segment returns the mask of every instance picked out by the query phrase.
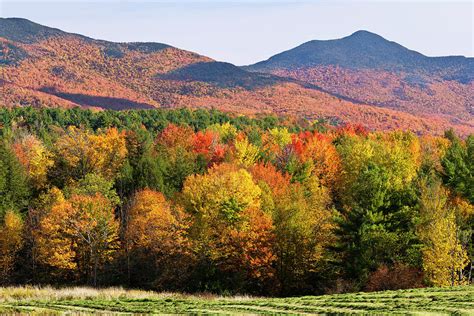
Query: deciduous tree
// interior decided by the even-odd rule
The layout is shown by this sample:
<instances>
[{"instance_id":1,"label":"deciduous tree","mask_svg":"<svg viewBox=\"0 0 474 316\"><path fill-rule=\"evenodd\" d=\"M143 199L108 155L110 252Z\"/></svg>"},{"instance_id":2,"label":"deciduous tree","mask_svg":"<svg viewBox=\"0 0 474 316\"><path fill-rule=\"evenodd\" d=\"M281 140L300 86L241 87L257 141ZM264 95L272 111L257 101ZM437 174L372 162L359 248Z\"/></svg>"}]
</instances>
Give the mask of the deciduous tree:
<instances>
[{"instance_id":1,"label":"deciduous tree","mask_svg":"<svg viewBox=\"0 0 474 316\"><path fill-rule=\"evenodd\" d=\"M48 169L55 163L51 158L51 153L46 148L41 141L37 139L34 135L27 134L14 141L12 147L14 152L19 161L23 166L26 172L30 178L32 183L35 188L40 189L46 185Z\"/></svg>"},{"instance_id":2,"label":"deciduous tree","mask_svg":"<svg viewBox=\"0 0 474 316\"><path fill-rule=\"evenodd\" d=\"M187 236L187 231L189 224L189 219L180 208L174 207L167 201L162 193L146 189L136 193L128 210L127 215L125 238L129 263L131 262L132 278L136 280L144 280L156 287L171 286L171 283L178 284L190 275L186 271L193 263L190 241Z\"/></svg>"},{"instance_id":3,"label":"deciduous tree","mask_svg":"<svg viewBox=\"0 0 474 316\"><path fill-rule=\"evenodd\" d=\"M11 274L17 258L16 257L23 244L23 222L19 214L12 211L7 211L4 216L0 226L0 283L5 283L10 280Z\"/></svg>"},{"instance_id":4,"label":"deciduous tree","mask_svg":"<svg viewBox=\"0 0 474 316\"><path fill-rule=\"evenodd\" d=\"M241 139L237 139L234 144L235 148L235 156L239 164L245 167L249 167L256 163L259 157L260 152L258 147L250 143L246 137L242 137Z\"/></svg>"},{"instance_id":5,"label":"deciduous tree","mask_svg":"<svg viewBox=\"0 0 474 316\"><path fill-rule=\"evenodd\" d=\"M56 144L57 150L57 160L62 160L65 164L64 168L68 168L69 174L64 176L72 176L77 179L83 178L87 173L96 173L108 179L112 179L120 168L127 154L127 150L125 142L125 134L114 128L109 129L96 135L73 127L69 127L65 135L60 138Z\"/></svg>"},{"instance_id":6,"label":"deciduous tree","mask_svg":"<svg viewBox=\"0 0 474 316\"><path fill-rule=\"evenodd\" d=\"M111 260L114 253L117 249L118 243L118 232L119 226L114 217L114 213L109 201L99 193L93 196L85 195L72 195L70 199L61 201L52 206L51 211L41 219L36 236L36 242L38 249L38 258L40 262L57 269L61 272L71 272L75 275L87 278L93 285L97 284L98 271L102 264Z\"/></svg>"},{"instance_id":7,"label":"deciduous tree","mask_svg":"<svg viewBox=\"0 0 474 316\"><path fill-rule=\"evenodd\" d=\"M418 229L418 233L424 244L422 251L423 259L423 268L427 281L431 284L437 286L442 286L460 284L464 282L461 271L467 265L467 255L458 238L459 231L457 226L455 209L449 203L447 190L443 188L438 180L434 179L423 179L420 188L420 209L421 221Z\"/></svg>"},{"instance_id":8,"label":"deciduous tree","mask_svg":"<svg viewBox=\"0 0 474 316\"><path fill-rule=\"evenodd\" d=\"M243 280L253 280L258 283L258 287L262 287L273 274L272 263L275 259L271 250L272 230L271 218L260 209L260 201L261 189L254 183L250 174L245 170L229 164L223 164L213 167L204 175L191 175L186 181L183 190L183 196L186 210L194 216L194 223L191 229L191 235L196 243L196 251L203 256L201 260L209 260L223 273L234 276L234 288L242 285Z\"/></svg>"}]
</instances>

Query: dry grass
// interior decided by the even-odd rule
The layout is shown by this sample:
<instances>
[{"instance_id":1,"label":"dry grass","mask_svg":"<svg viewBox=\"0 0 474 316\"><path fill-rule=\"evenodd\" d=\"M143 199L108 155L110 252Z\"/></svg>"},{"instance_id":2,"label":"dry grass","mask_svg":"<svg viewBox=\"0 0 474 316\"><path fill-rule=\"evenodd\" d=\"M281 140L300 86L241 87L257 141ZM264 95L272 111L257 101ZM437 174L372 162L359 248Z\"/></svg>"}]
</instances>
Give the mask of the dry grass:
<instances>
[{"instance_id":1,"label":"dry grass","mask_svg":"<svg viewBox=\"0 0 474 316\"><path fill-rule=\"evenodd\" d=\"M129 290L118 287L99 289L88 287L72 287L56 288L49 286L21 286L19 287L0 287L0 302L9 302L21 300L59 300L82 299L99 299L103 300L120 299L142 299L146 298L153 299L170 298L168 297L178 298L183 296L180 294L163 292L159 293L151 291L137 290Z\"/></svg>"},{"instance_id":2,"label":"dry grass","mask_svg":"<svg viewBox=\"0 0 474 316\"><path fill-rule=\"evenodd\" d=\"M31 300L52 300L93 299L103 300L124 299L163 299L167 298L180 299L195 299L216 300L224 298L239 301L255 299L256 297L245 295L239 295L231 297L224 297L209 293L189 294L166 292L158 292L142 290L125 289L121 287L96 288L80 286L74 287L60 287L60 288L49 286L11 286L9 287L0 287L0 302L7 302Z\"/></svg>"}]
</instances>

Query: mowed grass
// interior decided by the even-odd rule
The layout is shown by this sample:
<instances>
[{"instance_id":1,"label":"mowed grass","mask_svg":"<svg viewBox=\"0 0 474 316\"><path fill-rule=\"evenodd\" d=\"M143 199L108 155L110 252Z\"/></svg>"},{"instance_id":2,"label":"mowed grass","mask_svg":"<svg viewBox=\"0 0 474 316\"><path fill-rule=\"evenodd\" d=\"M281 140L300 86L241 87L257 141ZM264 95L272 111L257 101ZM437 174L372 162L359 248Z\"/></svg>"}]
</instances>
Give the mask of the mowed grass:
<instances>
[{"instance_id":1,"label":"mowed grass","mask_svg":"<svg viewBox=\"0 0 474 316\"><path fill-rule=\"evenodd\" d=\"M229 297L223 297L208 295L189 295L109 288L100 290L84 287L56 289L49 287L10 287L0 288L0 314L14 313L19 314L61 314L65 313L82 314L102 313L107 314L217 314L378 314L392 315L396 314L427 315L474 315L474 286L459 287L434 288L364 293L359 293L283 298L260 298L243 296Z\"/></svg>"}]
</instances>

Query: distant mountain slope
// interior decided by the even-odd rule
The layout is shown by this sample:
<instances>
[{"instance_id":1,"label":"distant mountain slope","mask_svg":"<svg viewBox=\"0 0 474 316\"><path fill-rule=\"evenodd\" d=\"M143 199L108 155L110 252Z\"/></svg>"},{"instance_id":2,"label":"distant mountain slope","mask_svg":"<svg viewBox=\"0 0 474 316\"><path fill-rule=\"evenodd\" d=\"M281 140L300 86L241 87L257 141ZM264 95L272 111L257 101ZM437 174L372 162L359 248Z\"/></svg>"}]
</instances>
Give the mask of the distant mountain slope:
<instances>
[{"instance_id":1,"label":"distant mountain slope","mask_svg":"<svg viewBox=\"0 0 474 316\"><path fill-rule=\"evenodd\" d=\"M453 121L466 120L473 123L474 109L474 59L460 56L442 57L428 57L387 40L380 36L366 31L359 31L349 36L338 40L311 41L285 52L276 55L267 60L243 68L250 71L263 72L293 78L320 86L329 92L354 99L368 104L400 110L417 115L439 116L444 115Z\"/></svg>"},{"instance_id":2,"label":"distant mountain slope","mask_svg":"<svg viewBox=\"0 0 474 316\"><path fill-rule=\"evenodd\" d=\"M311 80L296 73L284 73L288 69L276 68L267 73L248 71L228 63L217 62L207 57L160 43L115 43L91 38L40 25L24 19L14 18L0 18L0 64L2 76L0 80L2 95L0 106L16 106L20 105L73 107L78 106L97 108L119 109L165 107L203 107L245 113L271 112L313 119L324 118L330 121L360 123L375 129L405 128L418 132L442 133L444 129L452 127L464 134L474 131L474 123L465 117L442 113L415 113L401 108L384 109L377 104L373 105L326 85L326 80ZM300 71L300 67L290 71Z\"/></svg>"},{"instance_id":3,"label":"distant mountain slope","mask_svg":"<svg viewBox=\"0 0 474 316\"><path fill-rule=\"evenodd\" d=\"M465 83L474 80L474 58L467 58L462 56L440 57L427 57L415 51L410 50L394 42L389 41L378 35L367 31L358 31L347 37L335 40L314 40L303 44L295 48L276 55L265 61L245 68L254 71L269 71L279 69L296 69L304 67L336 65L340 67L352 69L366 69L413 73L422 73L426 75L438 75L444 79L456 80Z\"/></svg>"}]
</instances>

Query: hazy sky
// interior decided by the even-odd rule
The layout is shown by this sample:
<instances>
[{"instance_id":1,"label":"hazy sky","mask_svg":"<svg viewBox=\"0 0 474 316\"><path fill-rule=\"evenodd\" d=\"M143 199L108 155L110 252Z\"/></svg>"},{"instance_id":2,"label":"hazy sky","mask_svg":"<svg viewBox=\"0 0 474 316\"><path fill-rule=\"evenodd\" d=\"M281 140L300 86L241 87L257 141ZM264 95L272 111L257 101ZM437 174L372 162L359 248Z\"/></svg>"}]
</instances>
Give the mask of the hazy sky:
<instances>
[{"instance_id":1,"label":"hazy sky","mask_svg":"<svg viewBox=\"0 0 474 316\"><path fill-rule=\"evenodd\" d=\"M267 58L274 54L313 39L328 39L344 37L360 29L369 30L429 56L452 55L474 56L473 40L474 34L474 0L464 1L372 1L329 0L325 1L251 0L195 0L123 1L101 0L88 1L0 0L0 17L24 17L39 23L96 38L114 41L149 41L166 43L181 48L191 50L218 60L231 62L240 65L253 63Z\"/></svg>"}]
</instances>

